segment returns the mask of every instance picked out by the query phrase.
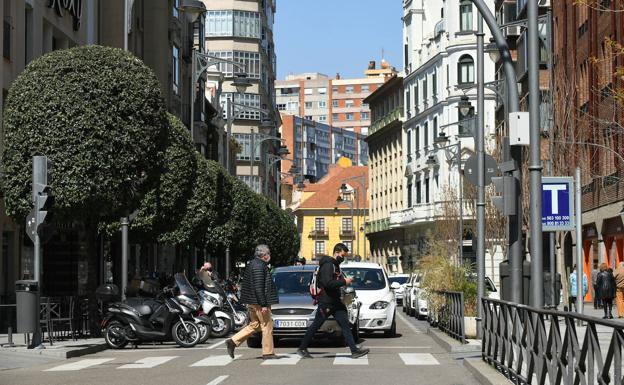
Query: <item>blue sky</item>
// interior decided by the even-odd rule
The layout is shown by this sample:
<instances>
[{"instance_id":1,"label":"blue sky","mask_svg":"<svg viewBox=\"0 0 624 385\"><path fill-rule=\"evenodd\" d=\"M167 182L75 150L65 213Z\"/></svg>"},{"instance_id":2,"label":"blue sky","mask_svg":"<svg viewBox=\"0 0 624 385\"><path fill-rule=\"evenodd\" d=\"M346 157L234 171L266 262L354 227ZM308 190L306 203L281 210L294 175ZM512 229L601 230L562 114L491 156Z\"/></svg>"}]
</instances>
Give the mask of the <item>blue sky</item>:
<instances>
[{"instance_id":1,"label":"blue sky","mask_svg":"<svg viewBox=\"0 0 624 385\"><path fill-rule=\"evenodd\" d=\"M402 0L277 0L277 10L275 18L274 35L276 50L278 79L283 79L289 73L320 72L333 77L338 71L343 78L361 77L370 60L376 60L378 66L381 59L382 47L385 53L385 59L398 69L402 69Z\"/></svg>"}]
</instances>

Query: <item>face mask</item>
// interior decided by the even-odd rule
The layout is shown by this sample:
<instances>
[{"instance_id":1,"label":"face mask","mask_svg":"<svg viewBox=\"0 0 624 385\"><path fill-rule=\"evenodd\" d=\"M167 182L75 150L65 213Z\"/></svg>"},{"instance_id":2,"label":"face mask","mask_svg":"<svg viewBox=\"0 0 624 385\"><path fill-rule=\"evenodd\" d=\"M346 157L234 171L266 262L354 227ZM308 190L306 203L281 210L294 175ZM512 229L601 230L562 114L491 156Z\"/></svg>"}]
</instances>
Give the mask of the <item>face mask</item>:
<instances>
[{"instance_id":1,"label":"face mask","mask_svg":"<svg viewBox=\"0 0 624 385\"><path fill-rule=\"evenodd\" d=\"M340 263L344 262L344 257L339 255L339 256L336 257L336 262L337 260L338 264L342 264Z\"/></svg>"}]
</instances>

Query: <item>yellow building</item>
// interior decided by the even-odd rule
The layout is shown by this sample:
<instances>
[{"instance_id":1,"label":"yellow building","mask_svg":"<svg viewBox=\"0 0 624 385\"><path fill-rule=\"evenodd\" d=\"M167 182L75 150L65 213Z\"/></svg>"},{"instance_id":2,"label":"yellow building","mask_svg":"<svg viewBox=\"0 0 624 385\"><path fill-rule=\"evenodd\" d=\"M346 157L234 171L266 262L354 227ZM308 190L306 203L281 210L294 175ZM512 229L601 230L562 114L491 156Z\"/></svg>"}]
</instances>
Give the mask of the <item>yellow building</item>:
<instances>
[{"instance_id":1,"label":"yellow building","mask_svg":"<svg viewBox=\"0 0 624 385\"><path fill-rule=\"evenodd\" d=\"M348 158L340 158L336 165L330 166L327 175L316 183L307 185L301 193L298 207L294 210L301 239L301 249L299 255L309 260L313 260L322 255L330 255L335 244L341 242L347 246L354 257L360 256L362 260L367 260L369 254L369 246L365 236L365 225L368 214L367 184L368 180L368 168L364 166L353 166Z\"/></svg>"}]
</instances>

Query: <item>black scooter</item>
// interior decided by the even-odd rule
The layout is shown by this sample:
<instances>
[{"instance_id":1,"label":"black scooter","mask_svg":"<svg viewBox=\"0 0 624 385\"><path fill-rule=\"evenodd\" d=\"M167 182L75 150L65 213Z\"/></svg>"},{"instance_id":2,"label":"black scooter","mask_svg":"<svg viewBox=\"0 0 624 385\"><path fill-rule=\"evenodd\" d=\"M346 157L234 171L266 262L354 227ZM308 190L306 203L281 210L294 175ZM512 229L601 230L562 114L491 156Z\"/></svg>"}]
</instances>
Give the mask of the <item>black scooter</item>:
<instances>
[{"instance_id":1,"label":"black scooter","mask_svg":"<svg viewBox=\"0 0 624 385\"><path fill-rule=\"evenodd\" d=\"M193 319L192 312L199 308L199 304L190 293L195 293L185 276L178 273L175 278L176 288L166 288L156 298L136 303L127 303L117 302L109 305L107 314L103 318L101 325L106 342L111 348L120 349L124 347L130 342L137 344L144 342L163 341L168 341L172 339L181 347L193 347L199 342L201 333Z\"/></svg>"}]
</instances>

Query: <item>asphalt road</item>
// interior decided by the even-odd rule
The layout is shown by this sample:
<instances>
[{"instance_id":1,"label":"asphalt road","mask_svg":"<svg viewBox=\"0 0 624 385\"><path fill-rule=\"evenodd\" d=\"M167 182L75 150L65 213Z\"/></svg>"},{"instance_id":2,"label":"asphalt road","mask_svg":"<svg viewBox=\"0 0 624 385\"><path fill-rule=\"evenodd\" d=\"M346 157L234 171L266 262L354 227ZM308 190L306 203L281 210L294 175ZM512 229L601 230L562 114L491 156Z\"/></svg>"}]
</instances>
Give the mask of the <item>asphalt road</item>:
<instances>
[{"instance_id":1,"label":"asphalt road","mask_svg":"<svg viewBox=\"0 0 624 385\"><path fill-rule=\"evenodd\" d=\"M399 337L386 339L381 335L362 335L358 343L372 350L368 355L356 360L346 357L349 349L336 342L321 341L309 348L315 359L301 359L294 354L299 341L285 340L277 344L276 353L285 357L279 360L262 361L260 349L251 349L243 345L236 350L236 358L232 361L228 357L222 340L211 340L208 344L189 349L178 348L173 345L148 345L116 351L112 350L68 360L43 363L35 363L27 368L0 370L0 384L7 385L132 384L242 385L295 384L300 385L347 384L362 385L427 384L470 385L478 383L459 361L448 354L425 333L427 323L406 318L399 308L397 313Z\"/></svg>"}]
</instances>

